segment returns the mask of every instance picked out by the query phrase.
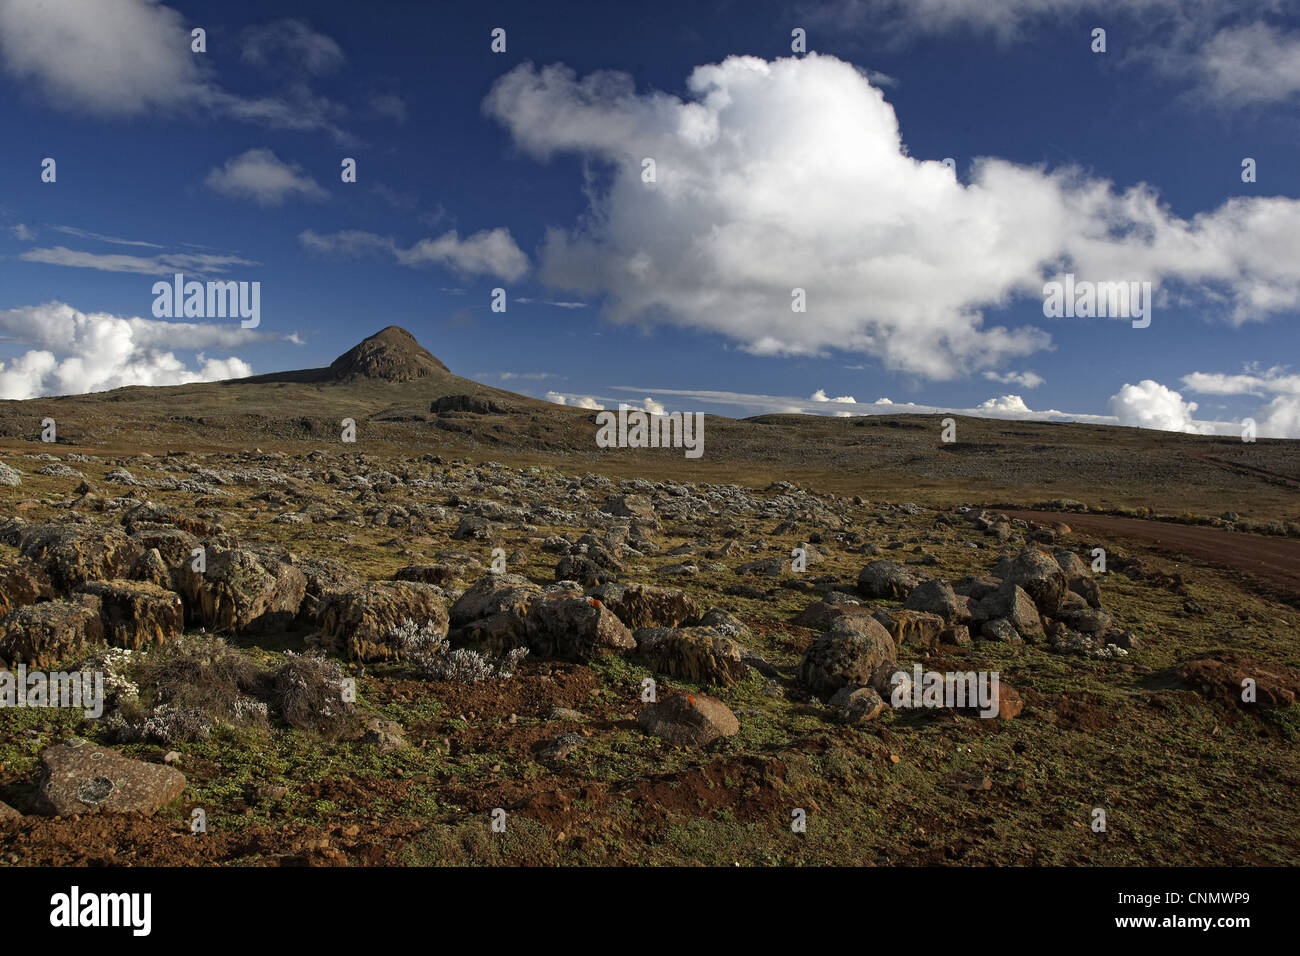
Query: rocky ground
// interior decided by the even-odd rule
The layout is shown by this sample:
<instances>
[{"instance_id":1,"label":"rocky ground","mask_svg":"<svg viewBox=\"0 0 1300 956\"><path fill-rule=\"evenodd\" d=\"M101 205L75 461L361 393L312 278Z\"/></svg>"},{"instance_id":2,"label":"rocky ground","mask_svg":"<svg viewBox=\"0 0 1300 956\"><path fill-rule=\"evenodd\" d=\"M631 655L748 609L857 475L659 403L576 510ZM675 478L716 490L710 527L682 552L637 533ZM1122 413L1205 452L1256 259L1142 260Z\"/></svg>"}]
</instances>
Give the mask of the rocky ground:
<instances>
[{"instance_id":1,"label":"rocky ground","mask_svg":"<svg viewBox=\"0 0 1300 956\"><path fill-rule=\"evenodd\" d=\"M1300 715L1294 608L1234 573L1069 528L1070 514L1032 522L948 500L923 504L838 495L782 481L766 486L621 477L433 455L355 453L338 445L305 452L171 452L164 456L26 452L0 456L0 666L104 672L109 703L100 718L41 708L0 709L0 861L11 864L649 864L1296 864L1300 859ZM965 708L895 706L896 673L997 671L1002 689L995 717Z\"/></svg>"}]
</instances>

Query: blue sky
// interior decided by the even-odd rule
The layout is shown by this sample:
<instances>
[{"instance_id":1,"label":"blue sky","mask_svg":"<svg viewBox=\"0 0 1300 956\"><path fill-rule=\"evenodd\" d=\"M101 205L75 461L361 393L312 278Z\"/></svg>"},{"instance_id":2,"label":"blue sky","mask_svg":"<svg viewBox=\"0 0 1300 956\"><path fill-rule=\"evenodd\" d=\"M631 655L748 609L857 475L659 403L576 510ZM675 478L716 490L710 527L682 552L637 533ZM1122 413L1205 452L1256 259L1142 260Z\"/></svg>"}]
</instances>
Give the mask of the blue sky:
<instances>
[{"instance_id":1,"label":"blue sky","mask_svg":"<svg viewBox=\"0 0 1300 956\"><path fill-rule=\"evenodd\" d=\"M830 3L535 4L154 3L148 0L0 0L0 397L16 398L319 366L384 325L401 324L459 374L537 397L611 407L619 402L738 416L778 410L862 414L887 410L875 400L1025 418L1048 414L1190 431L1236 433L1249 415L1264 434L1300 438L1300 375L1294 368L1300 300L1300 16L1294 3L1137 0L1120 13L1087 0L846 0ZM155 319L152 285L180 270L192 279L261 282L260 326L219 318ZM1151 320L1044 317L1043 285L1069 271L1082 281L1151 283ZM357 159L357 182L341 182L342 158ZM506 289L507 312L490 311L492 289ZM192 29L206 30L206 53L191 52ZM56 182L41 182L44 158L56 160ZM643 158L656 159L656 182L642 181ZM1256 182L1242 182L1243 158L1256 160ZM792 51L793 29L806 30L806 53ZM792 289L804 289L806 312L791 311ZM496 27L506 30L506 52L490 50ZM1096 27L1106 29L1106 52L1092 52Z\"/></svg>"}]
</instances>

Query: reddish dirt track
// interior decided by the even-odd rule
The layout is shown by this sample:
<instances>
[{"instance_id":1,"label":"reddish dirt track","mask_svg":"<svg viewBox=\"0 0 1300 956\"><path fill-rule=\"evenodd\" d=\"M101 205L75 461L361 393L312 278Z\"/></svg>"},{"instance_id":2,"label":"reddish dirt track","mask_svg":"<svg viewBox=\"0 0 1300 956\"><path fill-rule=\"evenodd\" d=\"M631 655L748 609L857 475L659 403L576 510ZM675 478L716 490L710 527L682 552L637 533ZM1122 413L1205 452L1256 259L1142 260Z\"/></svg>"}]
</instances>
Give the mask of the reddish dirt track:
<instances>
[{"instance_id":1,"label":"reddish dirt track","mask_svg":"<svg viewBox=\"0 0 1300 956\"><path fill-rule=\"evenodd\" d=\"M1046 524L1064 522L1075 530L1131 539L1167 552L1184 554L1207 562L1241 571L1279 589L1287 595L1300 595L1300 541L1288 538L1262 536L1218 529L1123 517L996 509L1007 515Z\"/></svg>"}]
</instances>

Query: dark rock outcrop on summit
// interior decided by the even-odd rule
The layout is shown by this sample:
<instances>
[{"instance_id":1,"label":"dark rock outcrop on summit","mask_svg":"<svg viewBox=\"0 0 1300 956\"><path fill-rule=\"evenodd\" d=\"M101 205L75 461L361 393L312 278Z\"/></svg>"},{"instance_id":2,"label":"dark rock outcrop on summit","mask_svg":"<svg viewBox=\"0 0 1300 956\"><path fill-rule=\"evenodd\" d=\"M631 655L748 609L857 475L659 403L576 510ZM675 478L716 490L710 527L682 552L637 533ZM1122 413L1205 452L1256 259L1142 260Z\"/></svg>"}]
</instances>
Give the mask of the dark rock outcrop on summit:
<instances>
[{"instance_id":1,"label":"dark rock outcrop on summit","mask_svg":"<svg viewBox=\"0 0 1300 956\"><path fill-rule=\"evenodd\" d=\"M449 373L448 367L422 347L410 333L397 326L390 326L363 341L337 358L328 368L329 378L335 381L347 382L359 379L379 380L396 383L408 382L427 377L438 372Z\"/></svg>"}]
</instances>

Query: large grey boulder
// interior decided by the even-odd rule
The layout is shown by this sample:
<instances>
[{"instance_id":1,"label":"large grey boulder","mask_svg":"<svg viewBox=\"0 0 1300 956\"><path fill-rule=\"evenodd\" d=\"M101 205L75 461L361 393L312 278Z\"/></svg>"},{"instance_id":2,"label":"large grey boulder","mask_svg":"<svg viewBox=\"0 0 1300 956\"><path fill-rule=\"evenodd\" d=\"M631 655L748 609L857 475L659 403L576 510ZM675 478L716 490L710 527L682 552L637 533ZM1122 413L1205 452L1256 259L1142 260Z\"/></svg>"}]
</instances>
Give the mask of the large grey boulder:
<instances>
[{"instance_id":1,"label":"large grey boulder","mask_svg":"<svg viewBox=\"0 0 1300 956\"><path fill-rule=\"evenodd\" d=\"M946 581L935 579L918 584L910 593L904 605L904 609L924 612L941 616L947 625L963 624L969 622L971 615L967 598L957 595L951 585Z\"/></svg>"},{"instance_id":2,"label":"large grey boulder","mask_svg":"<svg viewBox=\"0 0 1300 956\"><path fill-rule=\"evenodd\" d=\"M893 639L885 628L868 614L843 614L832 622L825 633L816 639L802 657L799 668L800 680L809 691L820 697L829 697L844 686L867 686L877 669L896 660L896 651Z\"/></svg>"},{"instance_id":3,"label":"large grey boulder","mask_svg":"<svg viewBox=\"0 0 1300 956\"><path fill-rule=\"evenodd\" d=\"M877 560L869 563L859 572L857 581L859 590L866 598L879 599L905 600L913 589L926 580L926 576L909 567L903 566L889 560Z\"/></svg>"},{"instance_id":4,"label":"large grey boulder","mask_svg":"<svg viewBox=\"0 0 1300 956\"><path fill-rule=\"evenodd\" d=\"M1030 548L1019 553L1012 561L1004 580L1022 588L1029 594L1040 614L1051 617L1056 614L1065 595L1069 589L1066 576L1052 556L1036 549Z\"/></svg>"},{"instance_id":5,"label":"large grey boulder","mask_svg":"<svg viewBox=\"0 0 1300 956\"><path fill-rule=\"evenodd\" d=\"M1006 619L1022 638L1029 641L1040 640L1044 635L1044 627L1037 607L1027 591L1010 581L1005 581L997 590L988 595L975 606L973 620L977 624L1000 619Z\"/></svg>"}]
</instances>

